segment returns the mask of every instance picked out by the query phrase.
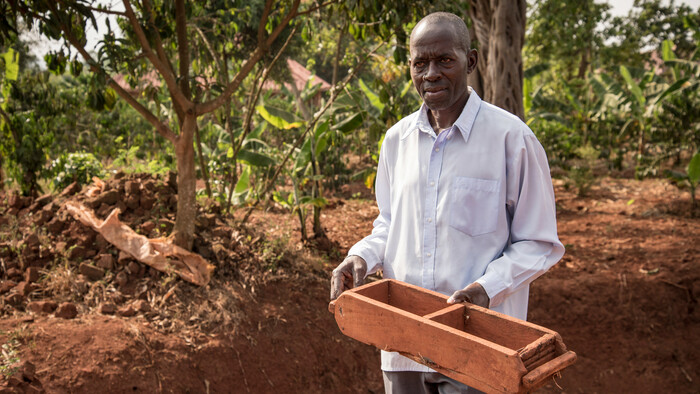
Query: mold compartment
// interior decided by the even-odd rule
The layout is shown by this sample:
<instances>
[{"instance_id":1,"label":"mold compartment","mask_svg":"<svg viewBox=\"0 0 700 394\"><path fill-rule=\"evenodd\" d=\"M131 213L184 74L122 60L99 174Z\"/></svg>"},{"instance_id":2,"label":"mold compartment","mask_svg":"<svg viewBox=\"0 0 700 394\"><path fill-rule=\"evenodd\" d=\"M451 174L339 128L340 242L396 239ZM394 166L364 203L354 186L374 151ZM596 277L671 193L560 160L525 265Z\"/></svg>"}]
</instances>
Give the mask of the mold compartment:
<instances>
[{"instance_id":1,"label":"mold compartment","mask_svg":"<svg viewBox=\"0 0 700 394\"><path fill-rule=\"evenodd\" d=\"M417 288L403 285L399 282L386 280L382 281L378 281L357 289L356 293L374 300L397 308L410 313L420 316L424 316L441 310L450 306L446 301L447 297L437 293L427 293Z\"/></svg>"}]
</instances>

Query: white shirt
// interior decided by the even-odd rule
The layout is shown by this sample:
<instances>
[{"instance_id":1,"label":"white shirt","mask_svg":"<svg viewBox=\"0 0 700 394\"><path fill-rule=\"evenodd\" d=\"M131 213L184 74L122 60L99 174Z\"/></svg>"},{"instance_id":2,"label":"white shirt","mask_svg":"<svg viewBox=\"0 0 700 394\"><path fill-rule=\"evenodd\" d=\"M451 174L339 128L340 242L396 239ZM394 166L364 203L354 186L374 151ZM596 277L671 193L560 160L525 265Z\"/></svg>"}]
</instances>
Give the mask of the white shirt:
<instances>
[{"instance_id":1,"label":"white shirt","mask_svg":"<svg viewBox=\"0 0 700 394\"><path fill-rule=\"evenodd\" d=\"M429 123L425 104L416 112L401 120L388 131L381 148L376 180L376 196L379 212L372 233L352 247L347 254L361 256L368 264L368 275L381 268L385 278L393 278L448 295L474 282L480 283L490 298L490 309L526 320L530 283L556 263L564 255L564 248L557 235L555 201L546 154L533 133L519 118L482 100L470 89L470 96L460 116L451 128L436 135ZM398 354L382 351L382 369L386 371L433 371Z\"/></svg>"}]
</instances>

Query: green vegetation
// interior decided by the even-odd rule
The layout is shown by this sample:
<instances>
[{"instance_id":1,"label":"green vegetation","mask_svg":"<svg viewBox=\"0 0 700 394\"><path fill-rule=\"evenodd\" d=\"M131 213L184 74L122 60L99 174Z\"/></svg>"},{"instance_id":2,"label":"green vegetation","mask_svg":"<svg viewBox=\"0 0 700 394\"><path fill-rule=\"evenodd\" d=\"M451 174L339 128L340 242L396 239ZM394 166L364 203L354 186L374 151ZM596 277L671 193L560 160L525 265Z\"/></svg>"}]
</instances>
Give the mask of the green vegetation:
<instances>
[{"instance_id":1,"label":"green vegetation","mask_svg":"<svg viewBox=\"0 0 700 394\"><path fill-rule=\"evenodd\" d=\"M357 179L372 188L379 147L386 128L416 109L420 103L407 75L408 34L419 17L437 9L468 15L468 2L432 2L362 1L324 2L215 0L198 2L148 0L107 11L91 1L60 2L27 0L0 4L4 27L0 28L0 185L19 188L24 195L38 195L46 182L57 190L76 180L83 183L112 172L179 172L178 224L184 208L190 215L197 197L215 200L227 212L273 200L298 217L304 240L324 236L321 219L328 192ZM585 197L601 172L634 174L638 177L669 175L679 185L690 187L693 199L697 182L691 159L700 147L700 84L700 14L687 6L653 0L638 0L628 16L612 17L606 3L583 1L533 0L528 3L528 18L523 51L523 99L525 118L548 152L551 166ZM44 70L29 56L22 32L34 25L44 36L63 39L66 45L44 57L49 70ZM106 16L111 21L99 31L100 42L93 52L85 50L85 29ZM309 79L295 78L286 59L293 59L317 77ZM193 232L192 221L174 226L176 231ZM313 225L307 232L307 217Z\"/></svg>"}]
</instances>

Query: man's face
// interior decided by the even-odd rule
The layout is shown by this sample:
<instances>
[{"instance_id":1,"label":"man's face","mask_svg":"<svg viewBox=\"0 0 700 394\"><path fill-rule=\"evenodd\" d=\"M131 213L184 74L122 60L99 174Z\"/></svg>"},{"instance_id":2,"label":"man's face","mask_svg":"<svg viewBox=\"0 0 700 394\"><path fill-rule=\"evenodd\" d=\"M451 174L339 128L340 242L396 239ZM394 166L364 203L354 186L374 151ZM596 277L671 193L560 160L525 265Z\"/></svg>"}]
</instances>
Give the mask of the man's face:
<instances>
[{"instance_id":1,"label":"man's face","mask_svg":"<svg viewBox=\"0 0 700 394\"><path fill-rule=\"evenodd\" d=\"M476 51L472 50L465 52L452 26L448 24L425 23L417 27L413 34L410 45L411 62L410 66L412 80L419 94L429 109L433 111L454 110L462 111L457 106L464 105L468 96L467 76L474 68L476 64Z\"/></svg>"}]
</instances>

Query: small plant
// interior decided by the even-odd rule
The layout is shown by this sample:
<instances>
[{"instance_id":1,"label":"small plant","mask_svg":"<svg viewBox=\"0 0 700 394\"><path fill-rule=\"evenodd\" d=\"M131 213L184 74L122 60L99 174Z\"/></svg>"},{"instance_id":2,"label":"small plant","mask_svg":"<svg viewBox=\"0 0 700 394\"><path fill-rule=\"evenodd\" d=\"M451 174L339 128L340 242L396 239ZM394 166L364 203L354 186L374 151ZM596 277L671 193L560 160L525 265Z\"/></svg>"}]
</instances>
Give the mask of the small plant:
<instances>
[{"instance_id":1,"label":"small plant","mask_svg":"<svg viewBox=\"0 0 700 394\"><path fill-rule=\"evenodd\" d=\"M693 214L697 211L697 206L698 206L695 192L700 182L700 151L698 151L691 159L687 167L686 168L686 173L675 171L666 170L665 174L671 181L675 185L680 189L688 187L690 192L692 204Z\"/></svg>"},{"instance_id":2,"label":"small plant","mask_svg":"<svg viewBox=\"0 0 700 394\"><path fill-rule=\"evenodd\" d=\"M104 173L102 163L91 153L80 152L63 155L52 162L50 167L49 172L53 179L52 184L54 190L62 190L73 182L77 182L81 184L89 184L94 176L102 177Z\"/></svg>"},{"instance_id":3,"label":"small plant","mask_svg":"<svg viewBox=\"0 0 700 394\"><path fill-rule=\"evenodd\" d=\"M593 168L600 153L588 143L587 145L577 148L575 151L579 159L574 160L574 164L570 169L568 173L569 180L572 181L577 190L578 197L584 197L595 183L595 178L593 172Z\"/></svg>"}]
</instances>

